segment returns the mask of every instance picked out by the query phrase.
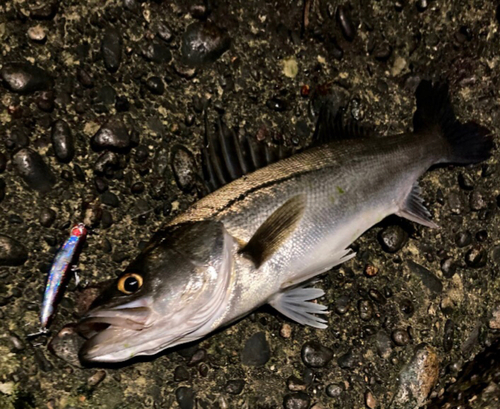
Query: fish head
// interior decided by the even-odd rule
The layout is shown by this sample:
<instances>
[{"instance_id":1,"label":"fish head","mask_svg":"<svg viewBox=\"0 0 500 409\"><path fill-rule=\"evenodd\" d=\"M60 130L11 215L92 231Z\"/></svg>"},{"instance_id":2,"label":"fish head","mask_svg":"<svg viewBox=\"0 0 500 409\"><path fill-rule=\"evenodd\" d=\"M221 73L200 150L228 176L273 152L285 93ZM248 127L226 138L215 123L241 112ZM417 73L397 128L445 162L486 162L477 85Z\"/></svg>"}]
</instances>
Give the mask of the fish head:
<instances>
[{"instance_id":1,"label":"fish head","mask_svg":"<svg viewBox=\"0 0 500 409\"><path fill-rule=\"evenodd\" d=\"M234 240L220 222L197 222L179 226L160 233L128 267L118 279L97 298L79 325L80 331L87 339L80 351L80 358L87 362L121 362L139 355L153 355L164 349L201 338L217 327L227 306L233 274L233 264Z\"/></svg>"}]
</instances>

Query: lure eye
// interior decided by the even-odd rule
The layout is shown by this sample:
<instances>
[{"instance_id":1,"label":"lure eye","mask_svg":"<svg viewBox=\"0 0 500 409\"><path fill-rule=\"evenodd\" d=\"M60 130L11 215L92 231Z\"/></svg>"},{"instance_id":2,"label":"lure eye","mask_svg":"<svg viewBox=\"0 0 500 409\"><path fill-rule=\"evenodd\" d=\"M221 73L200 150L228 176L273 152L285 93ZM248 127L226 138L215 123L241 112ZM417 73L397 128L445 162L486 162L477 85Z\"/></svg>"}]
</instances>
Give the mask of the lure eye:
<instances>
[{"instance_id":1,"label":"lure eye","mask_svg":"<svg viewBox=\"0 0 500 409\"><path fill-rule=\"evenodd\" d=\"M143 280L142 276L136 273L127 273L120 278L118 282L118 290L123 293L128 295L133 293L137 291L141 288L143 284Z\"/></svg>"}]
</instances>

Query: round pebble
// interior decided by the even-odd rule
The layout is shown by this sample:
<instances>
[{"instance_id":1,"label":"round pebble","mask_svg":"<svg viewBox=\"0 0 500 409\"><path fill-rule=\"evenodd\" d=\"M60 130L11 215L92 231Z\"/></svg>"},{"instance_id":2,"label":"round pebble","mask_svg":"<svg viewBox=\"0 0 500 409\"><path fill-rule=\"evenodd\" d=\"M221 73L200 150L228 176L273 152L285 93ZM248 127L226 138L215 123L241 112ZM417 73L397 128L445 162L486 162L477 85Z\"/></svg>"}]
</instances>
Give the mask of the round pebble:
<instances>
[{"instance_id":1,"label":"round pebble","mask_svg":"<svg viewBox=\"0 0 500 409\"><path fill-rule=\"evenodd\" d=\"M401 249L405 244L408 238L408 234L400 227L396 225L397 226L389 226L385 228L380 232L379 236L379 240L381 244L383 249L387 252L391 253L395 253Z\"/></svg>"},{"instance_id":2,"label":"round pebble","mask_svg":"<svg viewBox=\"0 0 500 409\"><path fill-rule=\"evenodd\" d=\"M101 127L92 138L91 141L92 150L99 151L106 149L116 152L126 151L131 148L131 140L129 132L124 123L120 120L115 118L109 121Z\"/></svg>"},{"instance_id":3,"label":"round pebble","mask_svg":"<svg viewBox=\"0 0 500 409\"><path fill-rule=\"evenodd\" d=\"M32 189L44 193L50 191L55 183L55 178L47 164L43 160L41 156L36 152L28 148L25 148L18 151L13 158L13 162L18 172L26 184Z\"/></svg>"},{"instance_id":4,"label":"round pebble","mask_svg":"<svg viewBox=\"0 0 500 409\"><path fill-rule=\"evenodd\" d=\"M108 28L103 37L101 45L101 51L105 66L107 70L113 73L118 70L121 62L122 54L122 40L120 32L114 28Z\"/></svg>"},{"instance_id":5,"label":"round pebble","mask_svg":"<svg viewBox=\"0 0 500 409\"><path fill-rule=\"evenodd\" d=\"M5 63L0 72L1 77L5 82L11 91L19 93L31 93L48 88L51 84L51 77L42 69L27 62L15 62L13 63Z\"/></svg>"},{"instance_id":6,"label":"round pebble","mask_svg":"<svg viewBox=\"0 0 500 409\"><path fill-rule=\"evenodd\" d=\"M466 264L470 267L476 268L480 268L485 266L487 262L487 253L481 246L477 245L473 247L466 253L465 258Z\"/></svg>"},{"instance_id":7,"label":"round pebble","mask_svg":"<svg viewBox=\"0 0 500 409\"><path fill-rule=\"evenodd\" d=\"M445 352L449 352L451 351L453 347L455 330L455 326L454 322L450 319L448 319L445 324L444 330L443 345Z\"/></svg>"},{"instance_id":8,"label":"round pebble","mask_svg":"<svg viewBox=\"0 0 500 409\"><path fill-rule=\"evenodd\" d=\"M232 395L238 395L242 392L245 385L245 381L241 379L236 379L238 380L229 380L226 384L225 388L226 392Z\"/></svg>"},{"instance_id":9,"label":"round pebble","mask_svg":"<svg viewBox=\"0 0 500 409\"><path fill-rule=\"evenodd\" d=\"M29 28L27 33L29 38L33 41L38 42L44 42L46 39L46 33L43 27L39 25L34 26Z\"/></svg>"},{"instance_id":10,"label":"round pebble","mask_svg":"<svg viewBox=\"0 0 500 409\"><path fill-rule=\"evenodd\" d=\"M243 365L252 366L262 366L267 363L271 356L271 352L266 336L264 332L258 332L253 335L246 341L241 354L241 361Z\"/></svg>"},{"instance_id":11,"label":"round pebble","mask_svg":"<svg viewBox=\"0 0 500 409\"><path fill-rule=\"evenodd\" d=\"M308 409L310 404L310 397L306 393L302 392L298 392L294 393L288 394L284 397L283 405L285 409Z\"/></svg>"},{"instance_id":12,"label":"round pebble","mask_svg":"<svg viewBox=\"0 0 500 409\"><path fill-rule=\"evenodd\" d=\"M176 390L175 394L177 402L180 408L181 409L194 409L195 401L195 396L194 392L191 388L185 387L181 387Z\"/></svg>"},{"instance_id":13,"label":"round pebble","mask_svg":"<svg viewBox=\"0 0 500 409\"><path fill-rule=\"evenodd\" d=\"M172 150L172 168L177 185L182 191L187 192L191 191L194 186L197 176L197 166L193 154L186 147L177 144Z\"/></svg>"},{"instance_id":14,"label":"round pebble","mask_svg":"<svg viewBox=\"0 0 500 409\"><path fill-rule=\"evenodd\" d=\"M188 370L183 366L177 366L174 371L174 381L177 382L181 382L186 381L190 379L190 375Z\"/></svg>"},{"instance_id":15,"label":"round pebble","mask_svg":"<svg viewBox=\"0 0 500 409\"><path fill-rule=\"evenodd\" d=\"M75 152L74 142L72 134L68 124L63 120L59 119L52 126L51 138L54 150L56 156L59 161L65 163L69 163L73 159Z\"/></svg>"},{"instance_id":16,"label":"round pebble","mask_svg":"<svg viewBox=\"0 0 500 409\"><path fill-rule=\"evenodd\" d=\"M337 398L341 396L344 391L344 387L343 385L334 383L335 384L329 384L326 388L326 395L332 398Z\"/></svg>"},{"instance_id":17,"label":"round pebble","mask_svg":"<svg viewBox=\"0 0 500 409\"><path fill-rule=\"evenodd\" d=\"M311 341L304 344L302 348L301 353L302 360L306 366L313 368L320 368L326 366L333 358L333 351L329 348L324 346L318 342L314 341Z\"/></svg>"},{"instance_id":18,"label":"round pebble","mask_svg":"<svg viewBox=\"0 0 500 409\"><path fill-rule=\"evenodd\" d=\"M346 6L341 5L337 8L337 12L336 17L339 25L345 38L349 41L353 41L356 33L356 29L353 23L348 10Z\"/></svg>"},{"instance_id":19,"label":"round pebble","mask_svg":"<svg viewBox=\"0 0 500 409\"><path fill-rule=\"evenodd\" d=\"M51 227L54 222L56 218L56 211L50 208L43 208L40 213L39 219L40 223L43 227Z\"/></svg>"},{"instance_id":20,"label":"round pebble","mask_svg":"<svg viewBox=\"0 0 500 409\"><path fill-rule=\"evenodd\" d=\"M399 329L397 329L393 331L391 335L392 339L397 346L403 346L407 345L410 341L409 333L405 330Z\"/></svg>"},{"instance_id":21,"label":"round pebble","mask_svg":"<svg viewBox=\"0 0 500 409\"><path fill-rule=\"evenodd\" d=\"M152 77L151 77L147 80L146 85L149 90L152 94L158 95L162 95L163 94L165 90L165 86L163 81L160 77L154 76Z\"/></svg>"},{"instance_id":22,"label":"round pebble","mask_svg":"<svg viewBox=\"0 0 500 409\"><path fill-rule=\"evenodd\" d=\"M374 311L372 302L369 300L360 300L358 303L358 309L360 318L364 321L368 321L372 318Z\"/></svg>"},{"instance_id":23,"label":"round pebble","mask_svg":"<svg viewBox=\"0 0 500 409\"><path fill-rule=\"evenodd\" d=\"M28 253L26 249L23 244L16 240L8 236L0 234L0 266L18 266L23 265L26 261L28 257Z\"/></svg>"},{"instance_id":24,"label":"round pebble","mask_svg":"<svg viewBox=\"0 0 500 409\"><path fill-rule=\"evenodd\" d=\"M186 31L183 36L181 49L185 64L192 66L199 66L216 61L223 53L229 49L231 41L227 33L219 28L215 24L208 21L196 22L187 27Z\"/></svg>"}]
</instances>

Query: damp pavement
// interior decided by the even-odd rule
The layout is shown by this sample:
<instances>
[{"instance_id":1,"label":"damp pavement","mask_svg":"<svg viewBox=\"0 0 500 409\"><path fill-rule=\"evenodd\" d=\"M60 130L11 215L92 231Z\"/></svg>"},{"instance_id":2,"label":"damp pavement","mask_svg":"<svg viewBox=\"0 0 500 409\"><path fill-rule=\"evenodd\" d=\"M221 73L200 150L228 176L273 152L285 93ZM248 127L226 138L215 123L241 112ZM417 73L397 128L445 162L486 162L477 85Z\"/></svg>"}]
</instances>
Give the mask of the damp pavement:
<instances>
[{"instance_id":1,"label":"damp pavement","mask_svg":"<svg viewBox=\"0 0 500 409\"><path fill-rule=\"evenodd\" d=\"M198 343L118 366L83 367L76 356L82 341L73 326L104 285L122 271L163 223L198 199L201 151L206 125L212 133L219 121L262 142L297 148L308 146L320 104L326 100L344 109L345 120L356 121L384 136L411 130L415 88L422 78L448 79L458 117L479 122L499 135L500 10L491 2L400 1L382 0L375 2L320 0L265 2L254 0L139 1L7 0L0 3L0 408L230 408L271 409L467 407L500 408L499 346L500 322L500 174L497 151L487 163L469 167L440 167L422 177L422 195L441 229L431 230L392 216L370 230L353 245L358 257L324 275L317 284L327 292L321 303L329 305L328 330L315 330L291 322L266 307ZM71 282L48 335L28 340L27 335L36 331L45 278L55 253L75 222L84 222L93 228L79 260L81 283Z\"/></svg>"}]
</instances>

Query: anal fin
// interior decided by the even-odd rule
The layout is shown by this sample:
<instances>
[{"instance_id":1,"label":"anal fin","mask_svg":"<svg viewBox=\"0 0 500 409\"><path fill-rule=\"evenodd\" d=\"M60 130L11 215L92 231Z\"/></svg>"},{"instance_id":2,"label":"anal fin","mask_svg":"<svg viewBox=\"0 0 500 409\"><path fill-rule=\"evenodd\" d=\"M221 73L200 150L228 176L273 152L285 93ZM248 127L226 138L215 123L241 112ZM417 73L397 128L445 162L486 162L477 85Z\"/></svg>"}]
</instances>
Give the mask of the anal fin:
<instances>
[{"instance_id":1,"label":"anal fin","mask_svg":"<svg viewBox=\"0 0 500 409\"><path fill-rule=\"evenodd\" d=\"M298 287L276 294L269 302L270 305L282 314L292 320L304 325L308 325L315 328L323 329L327 328L327 321L324 319L313 314L326 314L327 307L310 301L324 295L324 291L317 288L310 288Z\"/></svg>"},{"instance_id":2,"label":"anal fin","mask_svg":"<svg viewBox=\"0 0 500 409\"><path fill-rule=\"evenodd\" d=\"M431 228L437 228L439 227L436 223L431 220L431 214L428 209L424 206L423 201L420 195L420 188L417 181L413 186L405 201L398 212L396 214L399 216Z\"/></svg>"}]
</instances>

